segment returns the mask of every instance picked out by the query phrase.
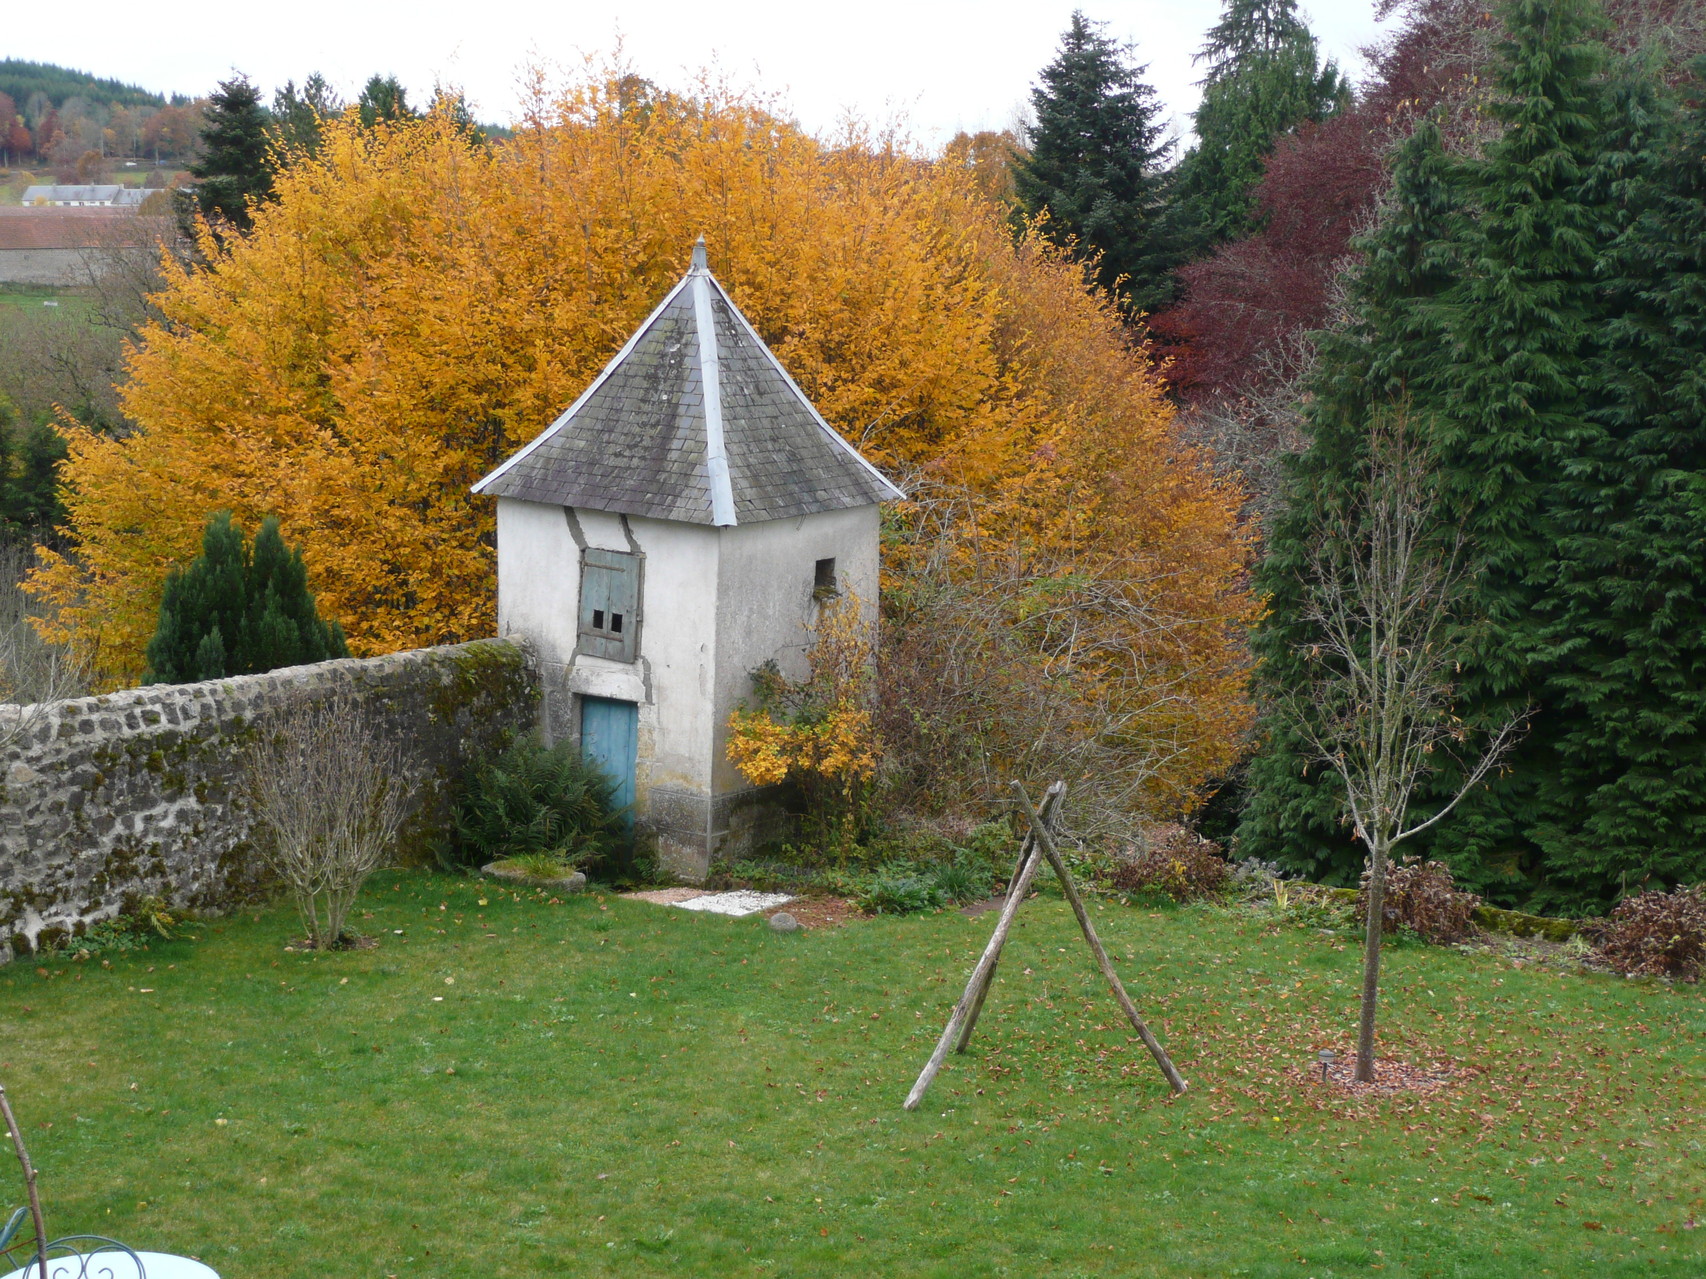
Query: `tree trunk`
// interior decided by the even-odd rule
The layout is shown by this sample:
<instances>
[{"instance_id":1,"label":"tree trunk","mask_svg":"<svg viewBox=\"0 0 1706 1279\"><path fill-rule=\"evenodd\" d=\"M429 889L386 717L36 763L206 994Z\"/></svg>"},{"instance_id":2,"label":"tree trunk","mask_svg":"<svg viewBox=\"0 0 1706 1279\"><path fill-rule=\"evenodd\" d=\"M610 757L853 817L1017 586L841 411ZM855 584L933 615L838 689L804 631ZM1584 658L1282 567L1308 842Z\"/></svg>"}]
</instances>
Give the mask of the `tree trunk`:
<instances>
[{"instance_id":1,"label":"tree trunk","mask_svg":"<svg viewBox=\"0 0 1706 1279\"><path fill-rule=\"evenodd\" d=\"M1374 1083L1375 1028L1384 909L1384 897L1388 857L1384 841L1376 841L1371 847L1364 959L1356 1065L1354 1077L1357 1082Z\"/></svg>"},{"instance_id":2,"label":"tree trunk","mask_svg":"<svg viewBox=\"0 0 1706 1279\"><path fill-rule=\"evenodd\" d=\"M0 1116L12 1141L16 1155L24 1173L27 1198L35 1237L36 1255L34 1259L41 1279L47 1279L46 1246L48 1242L37 1186L37 1175L24 1144L21 1132L6 1096L4 1088L0 1085Z\"/></svg>"}]
</instances>

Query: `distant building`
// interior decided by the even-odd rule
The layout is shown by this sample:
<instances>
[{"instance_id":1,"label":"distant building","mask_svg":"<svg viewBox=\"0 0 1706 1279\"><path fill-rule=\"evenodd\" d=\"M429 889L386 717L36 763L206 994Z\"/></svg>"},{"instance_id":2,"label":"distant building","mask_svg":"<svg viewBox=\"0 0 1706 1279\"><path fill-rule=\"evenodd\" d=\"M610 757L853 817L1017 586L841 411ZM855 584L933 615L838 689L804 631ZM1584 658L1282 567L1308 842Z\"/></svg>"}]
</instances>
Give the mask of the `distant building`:
<instances>
[{"instance_id":1,"label":"distant building","mask_svg":"<svg viewBox=\"0 0 1706 1279\"><path fill-rule=\"evenodd\" d=\"M97 184L93 185L34 185L26 188L22 201L24 206L79 207L139 207L150 192L143 189L114 184Z\"/></svg>"},{"instance_id":2,"label":"distant building","mask_svg":"<svg viewBox=\"0 0 1706 1279\"><path fill-rule=\"evenodd\" d=\"M66 286L87 283L92 270L112 255L124 232L139 227L141 222L132 211L122 211L109 207L68 208L0 206L0 283Z\"/></svg>"},{"instance_id":3,"label":"distant building","mask_svg":"<svg viewBox=\"0 0 1706 1279\"><path fill-rule=\"evenodd\" d=\"M547 734L571 738L617 782L619 794L670 869L688 880L703 881L713 857L743 852L769 822L777 797L751 786L726 757L729 715L752 695L751 672L771 661L793 679L805 676L808 630L824 600L847 589L874 613L878 586L879 504L903 495L823 420L709 271L701 242L688 272L582 396L535 440L474 486L474 492L497 498L499 633L529 638L545 673Z\"/></svg>"}]
</instances>

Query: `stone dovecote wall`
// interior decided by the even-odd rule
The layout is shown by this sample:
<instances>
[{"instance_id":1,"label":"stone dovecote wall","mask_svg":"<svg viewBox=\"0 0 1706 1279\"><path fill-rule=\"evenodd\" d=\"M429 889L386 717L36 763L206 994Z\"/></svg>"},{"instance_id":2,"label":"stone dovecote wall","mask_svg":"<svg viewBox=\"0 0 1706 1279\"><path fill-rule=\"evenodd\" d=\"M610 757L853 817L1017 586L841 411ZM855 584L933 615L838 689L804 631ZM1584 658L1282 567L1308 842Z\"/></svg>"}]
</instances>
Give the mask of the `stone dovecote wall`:
<instances>
[{"instance_id":1,"label":"stone dovecote wall","mask_svg":"<svg viewBox=\"0 0 1706 1279\"><path fill-rule=\"evenodd\" d=\"M345 689L368 704L382 730L404 743L422 780L399 858L418 861L428 855L428 842L445 829L452 786L475 756L496 746L509 731L529 732L536 722L540 686L528 652L508 640L488 640L365 659L347 659L198 684L153 686L51 704L40 712L26 737L0 757L0 962L59 940L152 895L179 909L215 914L268 891L267 872L251 843L251 818L234 792L241 746L268 711L295 697L325 698ZM19 716L20 708L0 706L0 716Z\"/></svg>"}]
</instances>

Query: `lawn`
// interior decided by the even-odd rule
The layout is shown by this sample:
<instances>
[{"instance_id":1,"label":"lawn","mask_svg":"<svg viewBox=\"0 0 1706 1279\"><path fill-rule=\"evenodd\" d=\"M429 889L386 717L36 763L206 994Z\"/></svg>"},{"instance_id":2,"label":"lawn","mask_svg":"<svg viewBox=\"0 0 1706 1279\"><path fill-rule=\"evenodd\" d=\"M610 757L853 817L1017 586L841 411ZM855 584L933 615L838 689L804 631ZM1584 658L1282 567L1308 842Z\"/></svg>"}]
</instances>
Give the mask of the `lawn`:
<instances>
[{"instance_id":1,"label":"lawn","mask_svg":"<svg viewBox=\"0 0 1706 1279\"><path fill-rule=\"evenodd\" d=\"M9 283L0 285L0 307L14 307L34 313L56 313L53 318L64 319L86 320L94 305L94 300L83 290L51 286ZM58 305L44 308L43 303L52 301Z\"/></svg>"},{"instance_id":2,"label":"lawn","mask_svg":"<svg viewBox=\"0 0 1706 1279\"><path fill-rule=\"evenodd\" d=\"M0 1069L39 1162L51 1232L98 1230L143 1248L199 1254L228 1278L598 1275L1288 1276L1698 1275L1706 1249L1706 1147L1700 1123L1706 1002L1699 990L1564 972L1493 955L1399 945L1389 956L1385 1045L1395 1056L1458 1062L1457 1082L1429 1098L1348 1100L1309 1080L1316 1049L1349 1047L1357 952L1342 939L1209 909L1098 908L1097 922L1132 990L1194 1086L1176 1101L1121 1022L1060 900L1026 906L970 1056L952 1061L917 1114L899 1107L993 921L950 913L798 934L609 897L556 901L411 871L376 880L358 924L382 939L378 949L328 956L287 953L288 912L245 913L143 954L0 969ZM17 1177L2 1174L0 1200L20 1198Z\"/></svg>"}]
</instances>

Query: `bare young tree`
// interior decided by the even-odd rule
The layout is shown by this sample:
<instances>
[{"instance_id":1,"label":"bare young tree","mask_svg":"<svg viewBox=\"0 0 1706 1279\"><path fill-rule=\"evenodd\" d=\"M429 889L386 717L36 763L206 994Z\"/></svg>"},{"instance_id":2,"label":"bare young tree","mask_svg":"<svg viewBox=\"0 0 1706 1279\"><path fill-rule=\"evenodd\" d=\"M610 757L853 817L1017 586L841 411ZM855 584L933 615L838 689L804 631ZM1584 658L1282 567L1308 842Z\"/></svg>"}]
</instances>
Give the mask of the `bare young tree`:
<instances>
[{"instance_id":1,"label":"bare young tree","mask_svg":"<svg viewBox=\"0 0 1706 1279\"><path fill-rule=\"evenodd\" d=\"M21 579L33 561L33 551L20 544L0 544L0 759L16 744L31 736L53 702L81 695L87 691L88 671L87 662L69 649L43 641L34 628L29 600L20 587Z\"/></svg>"},{"instance_id":2,"label":"bare young tree","mask_svg":"<svg viewBox=\"0 0 1706 1279\"><path fill-rule=\"evenodd\" d=\"M364 882L391 851L411 805L413 779L400 743L382 734L361 702L346 693L322 700L297 699L261 722L259 737L245 749L242 759L242 788L258 823L262 855L288 885L312 949L325 950L347 943L345 920Z\"/></svg>"},{"instance_id":3,"label":"bare young tree","mask_svg":"<svg viewBox=\"0 0 1706 1279\"><path fill-rule=\"evenodd\" d=\"M1473 733L1453 712L1455 656L1452 637L1465 618L1470 575L1461 538L1445 535L1435 517L1430 459L1400 412L1373 425L1360 490L1320 526L1306 576L1304 619L1313 638L1300 649L1313 674L1282 707L1319 762L1338 774L1355 835L1368 851L1367 923L1355 1078L1372 1083L1385 883L1394 847L1441 821L1493 769L1521 731L1521 714L1486 734ZM1413 821L1409 809L1418 784L1450 763L1460 772L1451 797L1427 817Z\"/></svg>"}]
</instances>

